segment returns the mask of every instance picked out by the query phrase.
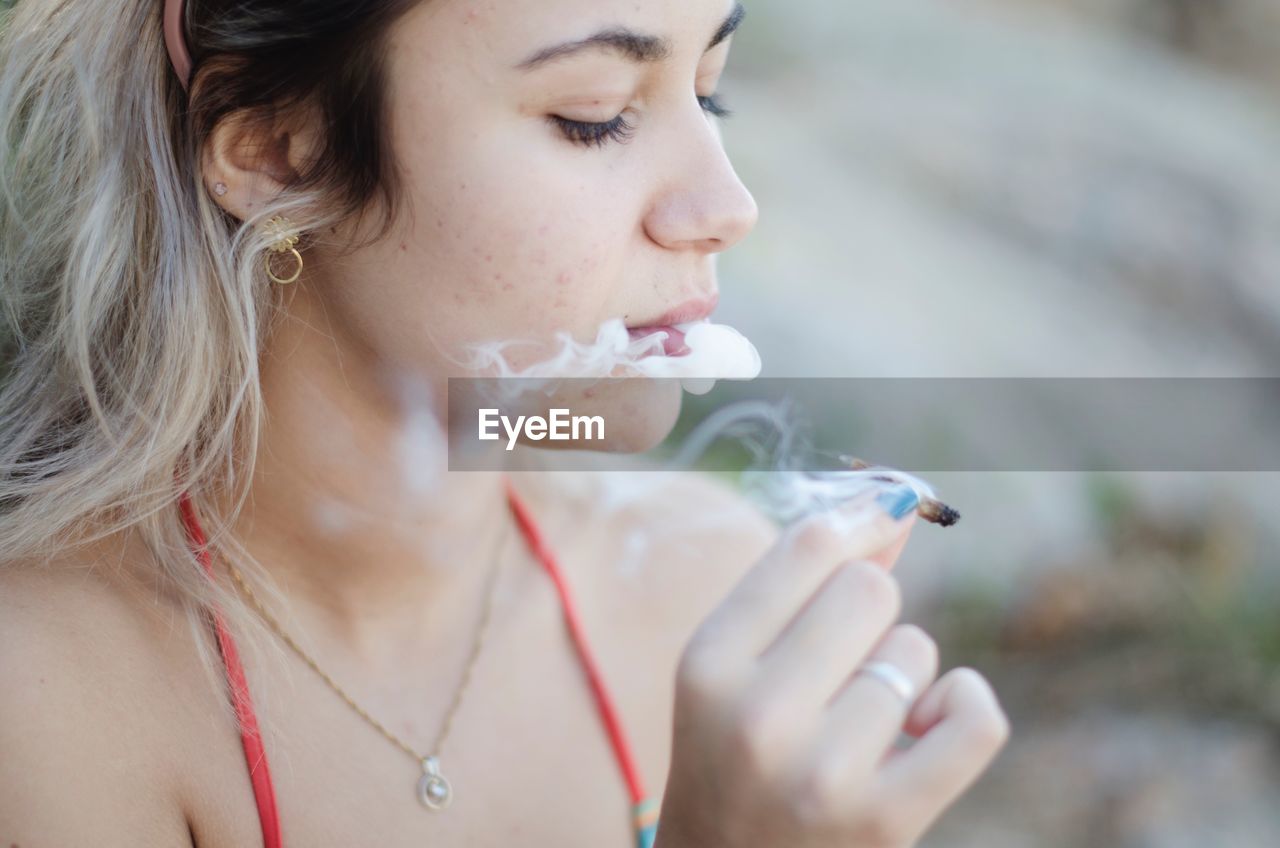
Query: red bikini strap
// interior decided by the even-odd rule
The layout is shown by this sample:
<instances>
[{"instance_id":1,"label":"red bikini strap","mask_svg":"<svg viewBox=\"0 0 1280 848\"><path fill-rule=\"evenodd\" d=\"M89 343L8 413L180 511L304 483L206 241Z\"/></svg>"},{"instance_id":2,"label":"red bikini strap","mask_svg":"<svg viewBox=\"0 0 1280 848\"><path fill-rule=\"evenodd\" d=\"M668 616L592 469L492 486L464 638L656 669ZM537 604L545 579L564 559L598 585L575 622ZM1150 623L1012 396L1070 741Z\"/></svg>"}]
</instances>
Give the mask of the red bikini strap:
<instances>
[{"instance_id":1,"label":"red bikini strap","mask_svg":"<svg viewBox=\"0 0 1280 848\"><path fill-rule=\"evenodd\" d=\"M633 803L641 803L647 796L627 738L610 695L590 650L568 585L551 550L547 545L528 508L507 479L506 486L508 500L519 525L532 551L550 575L561 597L565 617L585 669L609 735L628 785Z\"/></svg>"},{"instance_id":2,"label":"red bikini strap","mask_svg":"<svg viewBox=\"0 0 1280 848\"><path fill-rule=\"evenodd\" d=\"M214 619L218 643L226 666L234 707L240 722L240 733L259 814L265 848L281 848L280 827L274 791L266 757L243 669L236 646L225 624L221 611L215 608ZM204 535L187 492L183 492L180 498L180 505L185 527L200 562L210 580L214 582L215 576Z\"/></svg>"}]
</instances>

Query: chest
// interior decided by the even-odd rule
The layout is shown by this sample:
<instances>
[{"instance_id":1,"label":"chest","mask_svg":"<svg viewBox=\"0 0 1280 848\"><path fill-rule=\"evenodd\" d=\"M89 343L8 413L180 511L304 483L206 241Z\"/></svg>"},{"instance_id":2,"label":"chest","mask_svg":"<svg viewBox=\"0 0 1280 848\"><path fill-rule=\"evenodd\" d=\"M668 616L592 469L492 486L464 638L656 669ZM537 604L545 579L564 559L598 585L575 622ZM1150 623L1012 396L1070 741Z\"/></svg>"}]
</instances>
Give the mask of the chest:
<instances>
[{"instance_id":1,"label":"chest","mask_svg":"<svg viewBox=\"0 0 1280 848\"><path fill-rule=\"evenodd\" d=\"M265 678L259 669L245 668L260 723L285 846L424 845L508 846L515 844L586 845L623 848L634 844L627 783L550 578L531 581L519 615L488 634L440 753L440 769L453 787L453 802L441 812L425 809L415 796L421 766L364 720L299 661L284 678ZM653 626L652 611L625 593L599 590L591 580L570 580L589 648L604 679L650 797L660 797L669 764L673 676L681 640ZM193 766L194 788L191 816L200 848L227 848L262 844L246 759L233 726L207 731L203 756ZM409 687L406 697L434 705L419 721L409 717L388 728L403 740L434 740L450 697ZM411 708L394 711L412 717Z\"/></svg>"}]
</instances>

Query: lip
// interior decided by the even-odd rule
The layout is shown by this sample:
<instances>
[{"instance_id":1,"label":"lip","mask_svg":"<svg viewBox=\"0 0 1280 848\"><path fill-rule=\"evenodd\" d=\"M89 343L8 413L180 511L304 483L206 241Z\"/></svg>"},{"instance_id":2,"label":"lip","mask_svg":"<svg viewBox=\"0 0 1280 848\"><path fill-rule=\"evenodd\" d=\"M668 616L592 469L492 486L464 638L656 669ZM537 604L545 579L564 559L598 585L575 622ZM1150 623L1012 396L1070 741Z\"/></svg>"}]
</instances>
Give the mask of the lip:
<instances>
[{"instance_id":1,"label":"lip","mask_svg":"<svg viewBox=\"0 0 1280 848\"><path fill-rule=\"evenodd\" d=\"M652 320L632 326L637 328L650 329L668 329L673 325L707 319L717 306L719 297L718 292L706 297L692 299L676 306Z\"/></svg>"},{"instance_id":2,"label":"lip","mask_svg":"<svg viewBox=\"0 0 1280 848\"><path fill-rule=\"evenodd\" d=\"M633 340L659 333L666 333L662 341L663 354L667 356L681 356L692 352L685 341L685 332L671 326L646 327L628 328L629 337Z\"/></svg>"},{"instance_id":3,"label":"lip","mask_svg":"<svg viewBox=\"0 0 1280 848\"><path fill-rule=\"evenodd\" d=\"M660 333L665 333L662 343L662 353L667 356L682 356L692 352L685 341L685 332L674 325L682 325L707 319L717 306L719 297L717 291L708 296L689 300L667 311L651 321L640 324L628 326L629 337L633 340Z\"/></svg>"}]
</instances>

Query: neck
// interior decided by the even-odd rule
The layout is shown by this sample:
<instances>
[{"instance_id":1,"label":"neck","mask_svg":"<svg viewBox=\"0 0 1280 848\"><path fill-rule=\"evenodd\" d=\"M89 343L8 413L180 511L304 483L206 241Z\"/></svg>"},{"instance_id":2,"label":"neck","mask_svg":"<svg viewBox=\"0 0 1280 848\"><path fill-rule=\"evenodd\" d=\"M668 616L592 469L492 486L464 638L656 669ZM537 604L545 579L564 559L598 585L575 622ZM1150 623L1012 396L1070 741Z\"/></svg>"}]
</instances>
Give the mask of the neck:
<instances>
[{"instance_id":1,"label":"neck","mask_svg":"<svg viewBox=\"0 0 1280 848\"><path fill-rule=\"evenodd\" d=\"M272 339L272 355L263 358L261 377L266 411L249 497L233 529L237 540L255 557L282 592L288 609L274 611L283 625L305 628L305 641L377 674L417 662L440 644L455 644L469 629L481 605L500 536L506 577L529 563L507 503L503 477L497 473L445 471L443 432L429 406L437 401L425 387L407 393L325 321L304 288L290 291L288 309Z\"/></svg>"}]
</instances>

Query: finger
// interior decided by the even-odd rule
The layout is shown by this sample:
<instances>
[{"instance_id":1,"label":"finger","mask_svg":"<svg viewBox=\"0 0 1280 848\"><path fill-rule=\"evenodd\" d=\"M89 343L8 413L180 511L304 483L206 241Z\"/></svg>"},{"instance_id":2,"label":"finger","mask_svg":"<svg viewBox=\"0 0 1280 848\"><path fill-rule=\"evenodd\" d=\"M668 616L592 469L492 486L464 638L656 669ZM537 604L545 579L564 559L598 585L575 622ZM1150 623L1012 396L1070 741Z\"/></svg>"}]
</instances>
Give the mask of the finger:
<instances>
[{"instance_id":1,"label":"finger","mask_svg":"<svg viewBox=\"0 0 1280 848\"><path fill-rule=\"evenodd\" d=\"M896 564L909 540L911 531L914 527L917 513L913 510L901 520L906 524L906 529L897 539L879 552L867 557L868 561L874 562L887 570L892 570Z\"/></svg>"},{"instance_id":2,"label":"finger","mask_svg":"<svg viewBox=\"0 0 1280 848\"><path fill-rule=\"evenodd\" d=\"M875 647L898 616L901 608L901 596L896 580L879 565L861 559L840 565L805 607L759 658L755 683L762 698L778 692L805 705L815 713L821 711L838 687Z\"/></svg>"},{"instance_id":3,"label":"finger","mask_svg":"<svg viewBox=\"0 0 1280 848\"><path fill-rule=\"evenodd\" d=\"M835 509L808 517L789 526L775 545L733 588L702 624L691 648L723 665L741 668L750 666L841 562L871 558L896 542L914 523L909 509L917 502L909 487L896 486L888 500L907 507L903 521L890 515L874 493L855 499Z\"/></svg>"},{"instance_id":4,"label":"finger","mask_svg":"<svg viewBox=\"0 0 1280 848\"><path fill-rule=\"evenodd\" d=\"M905 722L909 730L923 731L923 735L908 749L899 751L885 762L877 778L875 791L883 803L903 804L922 815L939 814L956 800L988 766L1008 738L1009 724L988 682L974 669L959 667L945 674L921 696Z\"/></svg>"},{"instance_id":5,"label":"finger","mask_svg":"<svg viewBox=\"0 0 1280 848\"><path fill-rule=\"evenodd\" d=\"M912 706L880 678L860 673L854 668L846 684L831 697L819 730L820 749L813 752L819 767L841 786L875 770L900 734ZM938 666L938 650L934 641L925 631L913 624L901 624L890 629L865 659L852 664L861 667L867 662L880 661L888 662L903 673L910 681L913 693L924 693L936 677Z\"/></svg>"}]
</instances>

